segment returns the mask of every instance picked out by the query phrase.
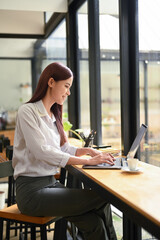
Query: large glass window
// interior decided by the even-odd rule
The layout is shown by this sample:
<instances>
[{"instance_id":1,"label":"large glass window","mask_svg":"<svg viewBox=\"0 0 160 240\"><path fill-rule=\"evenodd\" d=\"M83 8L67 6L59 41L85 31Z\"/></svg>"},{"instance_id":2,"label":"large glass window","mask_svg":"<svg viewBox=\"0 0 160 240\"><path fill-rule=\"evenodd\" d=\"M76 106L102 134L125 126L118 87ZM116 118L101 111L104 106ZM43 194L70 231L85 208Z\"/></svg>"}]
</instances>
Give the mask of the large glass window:
<instances>
[{"instance_id":1,"label":"large glass window","mask_svg":"<svg viewBox=\"0 0 160 240\"><path fill-rule=\"evenodd\" d=\"M101 61L101 86L102 108L102 138L103 144L107 144L113 147L120 149L121 145L121 128L120 105L120 78L119 55L119 24L118 1L113 1L109 4L106 3L109 1L101 0L99 1L100 7L100 39Z\"/></svg>"},{"instance_id":2,"label":"large glass window","mask_svg":"<svg viewBox=\"0 0 160 240\"><path fill-rule=\"evenodd\" d=\"M141 123L146 123L148 126L148 131L141 146L141 160L148 162L157 166L160 166L160 126L159 122L160 116L160 34L159 25L160 17L159 13L160 5L160 1L156 0L155 1L147 0L139 0L139 41L140 63L140 119Z\"/></svg>"},{"instance_id":3,"label":"large glass window","mask_svg":"<svg viewBox=\"0 0 160 240\"><path fill-rule=\"evenodd\" d=\"M59 25L47 39L43 44L41 48L44 48L45 50L45 55L43 60L42 61L42 69L48 65L50 63L54 61L55 62L60 62L66 65L66 22L64 19Z\"/></svg>"},{"instance_id":4,"label":"large glass window","mask_svg":"<svg viewBox=\"0 0 160 240\"><path fill-rule=\"evenodd\" d=\"M86 130L90 129L90 112L89 93L89 74L88 55L88 18L87 3L86 3L82 5L82 6L78 11L78 29L79 49L79 60L80 66L79 64L80 70L80 96L81 114L81 128L86 129Z\"/></svg>"},{"instance_id":5,"label":"large glass window","mask_svg":"<svg viewBox=\"0 0 160 240\"><path fill-rule=\"evenodd\" d=\"M121 126L120 103L120 72L119 49L119 13L118 0L112 1L108 4L108 1L104 0L99 0L99 7L100 13L99 17L100 29L100 39L101 75L101 95L102 117L102 143L105 145L111 145L113 149L121 150ZM122 213L112 206L113 221L114 223L117 236L118 239L122 239Z\"/></svg>"},{"instance_id":6,"label":"large glass window","mask_svg":"<svg viewBox=\"0 0 160 240\"><path fill-rule=\"evenodd\" d=\"M37 54L39 60L40 72L42 72L45 67L49 64L53 62L60 62L65 65L67 65L66 56L66 20L64 19L53 32L42 45ZM65 101L65 103L63 105L63 111L64 113L68 113L67 101Z\"/></svg>"}]
</instances>

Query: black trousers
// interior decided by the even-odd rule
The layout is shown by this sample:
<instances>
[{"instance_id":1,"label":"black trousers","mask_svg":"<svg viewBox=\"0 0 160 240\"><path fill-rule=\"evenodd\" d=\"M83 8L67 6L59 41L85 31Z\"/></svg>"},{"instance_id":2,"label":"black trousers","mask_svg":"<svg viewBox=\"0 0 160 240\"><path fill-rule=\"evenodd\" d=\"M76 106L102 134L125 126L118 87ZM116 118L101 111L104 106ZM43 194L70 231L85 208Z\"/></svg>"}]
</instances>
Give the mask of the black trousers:
<instances>
[{"instance_id":1,"label":"black trousers","mask_svg":"<svg viewBox=\"0 0 160 240\"><path fill-rule=\"evenodd\" d=\"M16 198L18 207L20 211L24 214L32 216L63 216L68 220L74 223L83 234L85 240L117 240L112 220L110 204L105 201L97 195L94 191L87 189L70 189L65 187L57 181L53 176L41 177L27 177L21 176L16 179Z\"/></svg>"}]
</instances>

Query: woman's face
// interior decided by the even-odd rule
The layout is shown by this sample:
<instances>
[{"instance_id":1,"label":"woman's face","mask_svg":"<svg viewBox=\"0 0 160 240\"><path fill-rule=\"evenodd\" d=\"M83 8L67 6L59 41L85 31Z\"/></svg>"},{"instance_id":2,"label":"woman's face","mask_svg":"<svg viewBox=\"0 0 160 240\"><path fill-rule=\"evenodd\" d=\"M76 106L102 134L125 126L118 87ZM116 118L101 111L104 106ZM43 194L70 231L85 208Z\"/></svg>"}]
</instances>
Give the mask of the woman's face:
<instances>
[{"instance_id":1,"label":"woman's face","mask_svg":"<svg viewBox=\"0 0 160 240\"><path fill-rule=\"evenodd\" d=\"M70 94L70 89L72 85L73 79L73 77L71 77L66 80L56 81L52 78L49 80L48 84L50 88L50 96L54 102L56 102L58 104L62 105L66 99Z\"/></svg>"}]
</instances>

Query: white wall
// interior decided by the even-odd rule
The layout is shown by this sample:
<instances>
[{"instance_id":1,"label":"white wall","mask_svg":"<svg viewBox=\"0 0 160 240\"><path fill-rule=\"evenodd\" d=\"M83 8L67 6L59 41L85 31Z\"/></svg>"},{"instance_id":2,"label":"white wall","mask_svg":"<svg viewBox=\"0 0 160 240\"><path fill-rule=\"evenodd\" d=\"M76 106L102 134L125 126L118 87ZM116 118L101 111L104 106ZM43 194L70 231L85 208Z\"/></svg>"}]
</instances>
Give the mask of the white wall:
<instances>
[{"instance_id":1,"label":"white wall","mask_svg":"<svg viewBox=\"0 0 160 240\"><path fill-rule=\"evenodd\" d=\"M6 110L15 110L24 102L30 99L31 95L31 88L21 88L20 85L21 84L31 83L31 62L28 60L0 60L0 109L4 108ZM22 98L22 102L21 103L20 98Z\"/></svg>"}]
</instances>

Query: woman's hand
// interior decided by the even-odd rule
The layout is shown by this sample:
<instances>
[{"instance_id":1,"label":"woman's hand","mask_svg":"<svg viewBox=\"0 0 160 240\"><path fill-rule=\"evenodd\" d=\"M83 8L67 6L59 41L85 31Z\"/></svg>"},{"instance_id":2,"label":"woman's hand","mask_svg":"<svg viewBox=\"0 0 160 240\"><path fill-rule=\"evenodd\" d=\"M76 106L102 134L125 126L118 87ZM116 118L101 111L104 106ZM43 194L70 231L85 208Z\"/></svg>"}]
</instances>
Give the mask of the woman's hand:
<instances>
[{"instance_id":1,"label":"woman's hand","mask_svg":"<svg viewBox=\"0 0 160 240\"><path fill-rule=\"evenodd\" d=\"M115 160L113 156L109 153L103 152L99 152L101 153L97 154L91 158L89 160L88 158L88 163L86 164L91 165L95 165L103 163L107 163L113 165L114 165L114 160Z\"/></svg>"},{"instance_id":2,"label":"woman's hand","mask_svg":"<svg viewBox=\"0 0 160 240\"><path fill-rule=\"evenodd\" d=\"M102 152L99 151L91 148L78 148L76 152L76 156L71 156L68 161L67 164L68 165L86 165L95 165L103 163L107 163L113 165L114 165L114 158L110 153ZM87 154L91 156L90 158L82 158L78 156L85 155Z\"/></svg>"},{"instance_id":3,"label":"woman's hand","mask_svg":"<svg viewBox=\"0 0 160 240\"><path fill-rule=\"evenodd\" d=\"M101 152L95 149L87 147L83 147L85 148L78 148L76 154L76 156L89 155L92 157L93 157L101 153Z\"/></svg>"},{"instance_id":4,"label":"woman's hand","mask_svg":"<svg viewBox=\"0 0 160 240\"><path fill-rule=\"evenodd\" d=\"M100 154L101 152L98 150L91 148L86 148L87 150L87 154L91 156L92 157L93 157Z\"/></svg>"},{"instance_id":5,"label":"woman's hand","mask_svg":"<svg viewBox=\"0 0 160 240\"><path fill-rule=\"evenodd\" d=\"M75 160L71 161L71 158L70 161L69 160L68 164L82 164L91 165L95 165L103 163L107 163L113 165L114 165L114 160L115 162L114 156L113 158L112 154L106 152L102 152L98 150L91 148L78 148L76 152L76 156L78 157L84 155L90 155L91 157L91 158Z\"/></svg>"}]
</instances>

